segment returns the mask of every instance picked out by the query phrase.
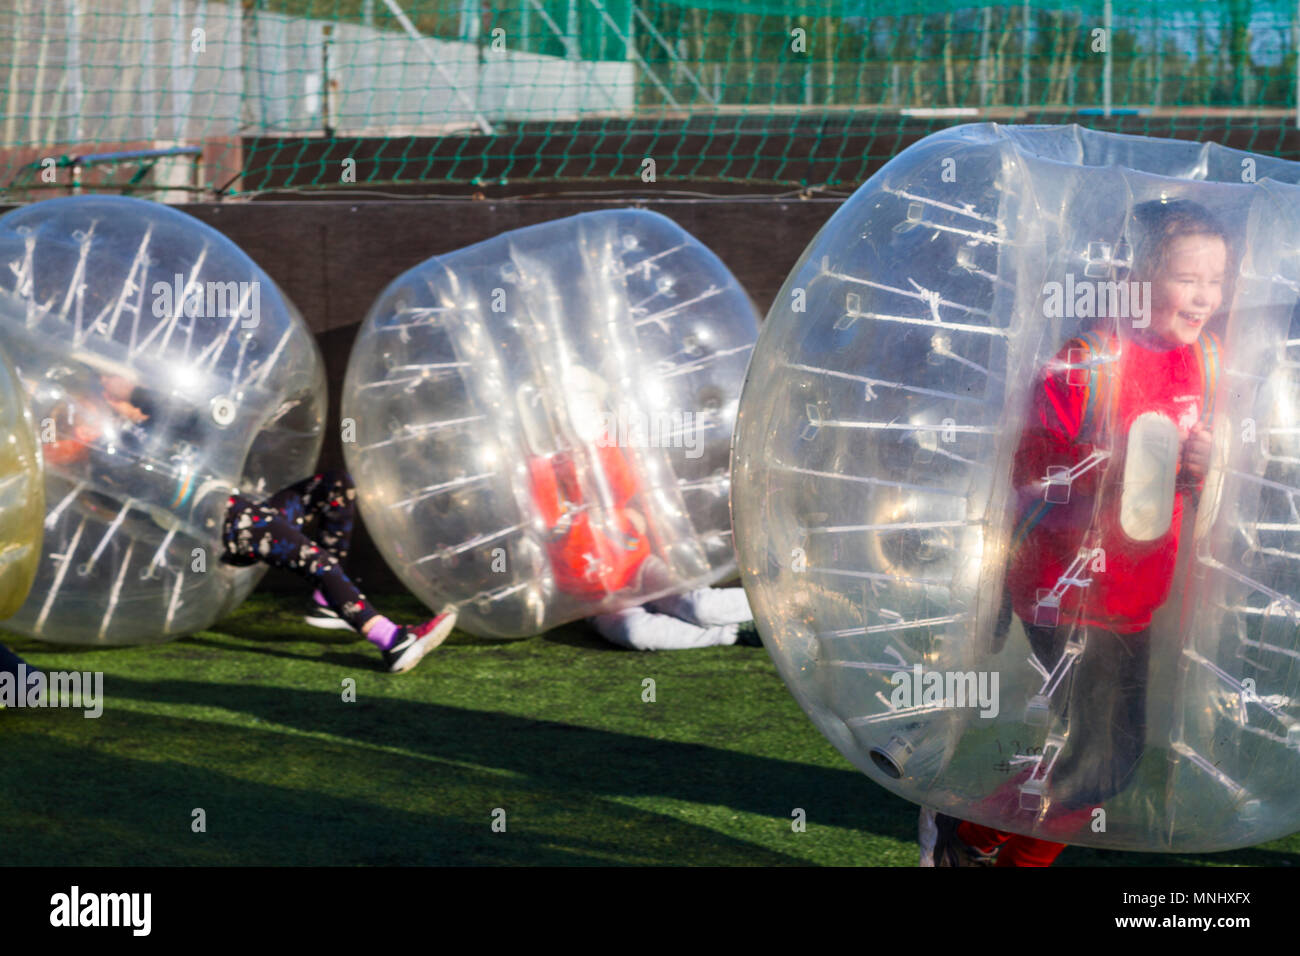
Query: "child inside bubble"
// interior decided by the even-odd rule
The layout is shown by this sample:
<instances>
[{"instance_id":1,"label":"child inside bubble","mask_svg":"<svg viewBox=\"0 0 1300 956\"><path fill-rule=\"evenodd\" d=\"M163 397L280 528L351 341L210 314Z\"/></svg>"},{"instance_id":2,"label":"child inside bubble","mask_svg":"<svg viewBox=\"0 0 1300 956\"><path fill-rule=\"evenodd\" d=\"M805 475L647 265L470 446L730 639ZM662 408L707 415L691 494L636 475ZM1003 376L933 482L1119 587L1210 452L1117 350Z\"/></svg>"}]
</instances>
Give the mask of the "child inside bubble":
<instances>
[{"instance_id":1,"label":"child inside bubble","mask_svg":"<svg viewBox=\"0 0 1300 956\"><path fill-rule=\"evenodd\" d=\"M69 396L61 400L54 441L46 445L46 458L61 467L83 472L97 492L82 491L82 497L116 510L127 497L166 525L195 508L209 495L225 496L221 561L236 568L261 563L291 571L314 587L308 623L325 629L352 629L376 646L389 673L407 672L451 634L458 614L452 606L417 627L400 626L378 612L342 568L350 544L355 512L355 491L346 473L323 471L262 498L215 480L203 480L192 450L201 443L200 416L196 409L177 408L163 393L141 386L127 374L101 374L98 394ZM157 441L152 425L167 419L166 439ZM115 489L115 497L102 494L103 489Z\"/></svg>"},{"instance_id":2,"label":"child inside bubble","mask_svg":"<svg viewBox=\"0 0 1300 956\"><path fill-rule=\"evenodd\" d=\"M651 547L640 479L627 455L613 440L607 419L608 387L603 379L580 365L568 370L564 415L556 414L544 397L523 386L518 404L530 453L527 460L532 500L548 529L546 546L556 590L596 604L619 590L653 594L673 586L671 571ZM704 588L669 595L646 604L591 617L592 626L609 642L631 650L673 650L736 644L757 646L759 642L743 588ZM572 444L586 445L587 455L575 455ZM594 488L597 501L591 501L583 485Z\"/></svg>"},{"instance_id":3,"label":"child inside bubble","mask_svg":"<svg viewBox=\"0 0 1300 956\"><path fill-rule=\"evenodd\" d=\"M1097 807L1130 785L1144 751L1151 617L1170 597L1185 505L1195 507L1209 466L1214 398L1221 361L1220 340L1206 327L1225 304L1235 264L1228 232L1205 207L1187 200L1159 200L1136 206L1131 227L1138 240L1131 281L1145 284L1134 301L1147 307L1102 319L1093 330L1071 339L1040 374L1014 462L1012 480L1018 499L1004 605L994 642L1005 641L1013 611L1041 668L1061 681L1047 695L1052 719L1065 740L1046 781L1047 809L1037 826L1064 839L1089 823ZM1067 844L1013 834L925 810L921 813L922 865L1049 866ZM986 799L983 807L1002 819L1035 820L1036 811L1020 811L1020 791L1032 771L1026 770ZM1065 653L1069 644L1082 649L1078 656Z\"/></svg>"}]
</instances>

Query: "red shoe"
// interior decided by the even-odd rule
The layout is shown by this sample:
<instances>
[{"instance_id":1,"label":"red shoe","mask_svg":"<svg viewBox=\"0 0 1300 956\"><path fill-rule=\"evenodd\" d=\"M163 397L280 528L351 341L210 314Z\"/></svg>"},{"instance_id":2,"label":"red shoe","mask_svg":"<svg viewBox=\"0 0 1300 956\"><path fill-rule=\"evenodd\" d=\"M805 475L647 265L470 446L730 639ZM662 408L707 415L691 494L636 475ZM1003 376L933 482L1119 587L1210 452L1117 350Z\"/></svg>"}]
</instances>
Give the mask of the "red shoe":
<instances>
[{"instance_id":1,"label":"red shoe","mask_svg":"<svg viewBox=\"0 0 1300 956\"><path fill-rule=\"evenodd\" d=\"M457 610L450 605L434 618L414 628L403 628L400 637L389 649L382 651L383 659L390 673L402 673L415 667L425 655L443 643L453 630L457 619Z\"/></svg>"}]
</instances>

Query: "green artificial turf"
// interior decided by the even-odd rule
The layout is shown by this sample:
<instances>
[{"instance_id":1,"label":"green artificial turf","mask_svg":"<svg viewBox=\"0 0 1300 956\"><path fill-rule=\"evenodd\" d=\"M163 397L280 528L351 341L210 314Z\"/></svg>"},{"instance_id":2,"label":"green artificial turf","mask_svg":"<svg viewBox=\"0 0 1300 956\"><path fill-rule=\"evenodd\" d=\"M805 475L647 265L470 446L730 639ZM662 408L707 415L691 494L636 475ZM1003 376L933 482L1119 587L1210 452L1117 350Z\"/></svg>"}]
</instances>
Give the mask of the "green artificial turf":
<instances>
[{"instance_id":1,"label":"green artificial turf","mask_svg":"<svg viewBox=\"0 0 1300 956\"><path fill-rule=\"evenodd\" d=\"M837 754L794 703L762 649L734 647L644 655L612 648L581 624L522 642L481 641L459 632L408 675L381 673L376 652L347 633L316 631L301 623L302 604L291 597L260 593L211 631L160 646L106 650L65 650L10 636L3 639L32 663L46 669L104 672L105 705L100 719L85 719L79 710L0 710L0 840L7 864L95 865L204 864L739 864L915 865L915 807L870 782ZM1057 865L1300 864L1300 834L1259 847L1212 855L1132 854L1069 848ZM421 607L407 597L377 602L405 622L419 618ZM803 833L791 826L796 807L807 813ZM356 702L344 702L344 681L355 681ZM194 832L195 809L202 809L207 831ZM646 679L654 680L654 702L643 701Z\"/></svg>"}]
</instances>

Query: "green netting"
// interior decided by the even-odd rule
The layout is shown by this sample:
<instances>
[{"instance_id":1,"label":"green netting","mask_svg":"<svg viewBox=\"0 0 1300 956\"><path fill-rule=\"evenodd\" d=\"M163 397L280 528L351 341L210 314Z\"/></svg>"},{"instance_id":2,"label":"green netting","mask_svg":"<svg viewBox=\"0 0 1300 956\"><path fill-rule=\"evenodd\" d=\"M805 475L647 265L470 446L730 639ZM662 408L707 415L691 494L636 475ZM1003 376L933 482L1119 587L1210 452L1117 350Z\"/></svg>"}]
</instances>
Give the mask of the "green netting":
<instances>
[{"instance_id":1,"label":"green netting","mask_svg":"<svg viewBox=\"0 0 1300 956\"><path fill-rule=\"evenodd\" d=\"M1153 135L1219 139L1243 148L1300 159L1296 128L1297 0L1120 0L1077 3L1047 0L978 6L956 0L382 0L8 0L0 16L0 188L16 199L51 190L110 188L176 198L194 191L249 195L273 191L381 189L428 194L498 190L616 188L664 188L745 187L852 188L879 162L921 134L957 121L1074 122Z\"/></svg>"}]
</instances>

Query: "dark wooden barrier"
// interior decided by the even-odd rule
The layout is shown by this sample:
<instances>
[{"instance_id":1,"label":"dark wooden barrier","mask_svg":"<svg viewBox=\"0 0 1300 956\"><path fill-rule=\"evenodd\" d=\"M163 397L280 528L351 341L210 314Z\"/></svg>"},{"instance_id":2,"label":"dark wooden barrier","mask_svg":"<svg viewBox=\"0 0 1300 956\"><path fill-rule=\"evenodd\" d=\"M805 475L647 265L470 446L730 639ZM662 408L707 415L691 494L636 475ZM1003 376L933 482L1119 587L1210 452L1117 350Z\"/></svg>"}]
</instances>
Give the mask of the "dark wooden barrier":
<instances>
[{"instance_id":1,"label":"dark wooden barrier","mask_svg":"<svg viewBox=\"0 0 1300 956\"><path fill-rule=\"evenodd\" d=\"M712 113L517 125L499 136L389 137L259 137L242 140L242 173L223 185L236 192L332 199L339 190L408 195L511 197L553 195L564 190L615 191L656 197L674 189L721 195L781 194L805 188L851 192L891 158L925 136L957 123L988 122L1050 125L1076 123L1101 131L1219 143L1234 148L1291 159L1300 158L1300 135L1293 110L1190 107L1123 109L1108 118L1091 109L992 107L964 117L910 115L895 109L852 106L822 111L740 108ZM640 179L643 159L655 159L657 182L647 187ZM356 180L343 185L344 161L349 161Z\"/></svg>"}]
</instances>

